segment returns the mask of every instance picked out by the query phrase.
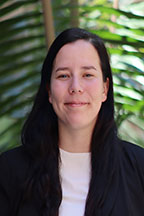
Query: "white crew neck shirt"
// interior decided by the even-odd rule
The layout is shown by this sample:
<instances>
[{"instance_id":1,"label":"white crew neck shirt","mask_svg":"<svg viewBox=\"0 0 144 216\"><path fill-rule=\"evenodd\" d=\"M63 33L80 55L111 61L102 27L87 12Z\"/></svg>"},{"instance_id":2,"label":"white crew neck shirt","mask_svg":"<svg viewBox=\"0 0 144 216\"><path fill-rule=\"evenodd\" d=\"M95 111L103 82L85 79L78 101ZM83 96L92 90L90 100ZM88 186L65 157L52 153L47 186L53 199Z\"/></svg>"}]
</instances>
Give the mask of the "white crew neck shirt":
<instances>
[{"instance_id":1,"label":"white crew neck shirt","mask_svg":"<svg viewBox=\"0 0 144 216\"><path fill-rule=\"evenodd\" d=\"M91 173L91 153L72 153L64 151L65 150L60 149L60 155L61 159L60 168L60 174L62 190L62 202L59 209L59 216L84 216L85 206L87 196L89 188L89 185Z\"/></svg>"}]
</instances>

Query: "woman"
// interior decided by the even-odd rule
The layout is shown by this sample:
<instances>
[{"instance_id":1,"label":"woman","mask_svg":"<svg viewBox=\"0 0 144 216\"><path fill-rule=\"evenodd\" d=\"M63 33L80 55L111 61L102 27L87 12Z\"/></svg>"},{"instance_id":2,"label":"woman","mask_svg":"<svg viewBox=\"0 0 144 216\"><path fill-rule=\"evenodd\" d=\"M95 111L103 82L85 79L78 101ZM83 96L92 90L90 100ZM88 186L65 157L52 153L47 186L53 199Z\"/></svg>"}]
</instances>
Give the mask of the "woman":
<instances>
[{"instance_id":1,"label":"woman","mask_svg":"<svg viewBox=\"0 0 144 216\"><path fill-rule=\"evenodd\" d=\"M27 215L34 216L73 216L140 216L144 215L144 152L142 148L136 146L118 139L117 132L114 120L114 107L112 75L109 62L109 58L102 40L97 36L79 28L73 28L64 31L59 35L53 43L44 62L42 70L41 82L33 107L23 128L22 133L22 146L14 149L2 154L0 161L0 215L5 216L11 215L23 216Z\"/></svg>"}]
</instances>

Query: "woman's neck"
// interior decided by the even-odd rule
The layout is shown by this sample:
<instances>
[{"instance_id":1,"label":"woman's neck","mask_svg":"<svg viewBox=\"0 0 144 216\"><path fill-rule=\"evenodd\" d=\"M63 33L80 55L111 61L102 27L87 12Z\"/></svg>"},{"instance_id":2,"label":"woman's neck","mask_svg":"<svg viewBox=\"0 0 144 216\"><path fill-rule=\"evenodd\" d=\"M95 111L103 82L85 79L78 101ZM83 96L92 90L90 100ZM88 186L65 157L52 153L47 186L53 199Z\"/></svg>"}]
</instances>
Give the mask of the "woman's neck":
<instances>
[{"instance_id":1,"label":"woman's neck","mask_svg":"<svg viewBox=\"0 0 144 216\"><path fill-rule=\"evenodd\" d=\"M77 129L72 129L65 127L59 127L59 147L64 150L69 152L80 153L86 152L90 152L90 146L91 140L92 132L91 128L90 130L83 128L85 129L75 130Z\"/></svg>"}]
</instances>

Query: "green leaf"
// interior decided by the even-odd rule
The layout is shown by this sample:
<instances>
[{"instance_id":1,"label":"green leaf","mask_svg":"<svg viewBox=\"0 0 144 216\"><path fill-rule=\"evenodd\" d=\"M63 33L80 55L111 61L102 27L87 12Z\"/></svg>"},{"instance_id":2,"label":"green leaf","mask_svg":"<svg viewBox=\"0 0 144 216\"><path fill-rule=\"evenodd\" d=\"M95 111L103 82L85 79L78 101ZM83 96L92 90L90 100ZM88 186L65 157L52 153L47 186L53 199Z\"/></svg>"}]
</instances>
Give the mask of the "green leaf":
<instances>
[{"instance_id":1,"label":"green leaf","mask_svg":"<svg viewBox=\"0 0 144 216\"><path fill-rule=\"evenodd\" d=\"M13 18L7 19L5 20L0 22L0 28L3 29L10 27L13 25L19 24L20 22L21 26L24 22L30 22L28 21L34 20L36 23L36 18L40 18L42 14L39 12L33 12L35 11L31 12L25 13L24 14L12 17Z\"/></svg>"},{"instance_id":2,"label":"green leaf","mask_svg":"<svg viewBox=\"0 0 144 216\"><path fill-rule=\"evenodd\" d=\"M25 62L27 61L17 64L12 65L14 66L10 66L10 68L6 68L5 70L0 71L0 78L1 78L12 73L13 71L13 74L17 73L17 71L21 70L30 66L39 65L37 64L42 63L43 59L44 58L37 58L37 59L29 61Z\"/></svg>"},{"instance_id":3,"label":"green leaf","mask_svg":"<svg viewBox=\"0 0 144 216\"><path fill-rule=\"evenodd\" d=\"M29 49L29 47L25 49L18 51L17 50L14 54L14 52L11 54L7 54L7 52L4 56L4 53L0 58L0 64L1 66L5 65L6 66L8 62L18 62L19 60L23 61L23 57L24 58L31 56L33 57L35 55L39 55L40 50L41 52L41 56L42 54L45 58L46 51L46 47L44 44L43 46L41 45L37 46L31 47Z\"/></svg>"},{"instance_id":4,"label":"green leaf","mask_svg":"<svg viewBox=\"0 0 144 216\"><path fill-rule=\"evenodd\" d=\"M0 17L2 17L6 15L11 12L12 12L17 9L23 6L31 4L36 2L36 0L31 0L27 1L21 1L13 3L9 5L8 6L1 9Z\"/></svg>"}]
</instances>

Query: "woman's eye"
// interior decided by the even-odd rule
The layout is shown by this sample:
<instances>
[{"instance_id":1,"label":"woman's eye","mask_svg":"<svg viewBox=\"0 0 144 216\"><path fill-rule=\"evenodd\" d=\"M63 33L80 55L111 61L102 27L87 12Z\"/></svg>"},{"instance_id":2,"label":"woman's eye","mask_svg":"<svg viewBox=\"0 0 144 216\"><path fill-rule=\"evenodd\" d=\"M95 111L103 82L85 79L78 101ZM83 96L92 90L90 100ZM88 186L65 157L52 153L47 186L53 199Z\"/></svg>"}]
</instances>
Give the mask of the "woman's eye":
<instances>
[{"instance_id":1,"label":"woman's eye","mask_svg":"<svg viewBox=\"0 0 144 216\"><path fill-rule=\"evenodd\" d=\"M83 76L89 78L93 77L93 74L88 74L90 73L86 74Z\"/></svg>"},{"instance_id":2,"label":"woman's eye","mask_svg":"<svg viewBox=\"0 0 144 216\"><path fill-rule=\"evenodd\" d=\"M58 76L58 78L65 79L69 77L67 74L62 74Z\"/></svg>"}]
</instances>

